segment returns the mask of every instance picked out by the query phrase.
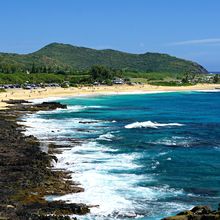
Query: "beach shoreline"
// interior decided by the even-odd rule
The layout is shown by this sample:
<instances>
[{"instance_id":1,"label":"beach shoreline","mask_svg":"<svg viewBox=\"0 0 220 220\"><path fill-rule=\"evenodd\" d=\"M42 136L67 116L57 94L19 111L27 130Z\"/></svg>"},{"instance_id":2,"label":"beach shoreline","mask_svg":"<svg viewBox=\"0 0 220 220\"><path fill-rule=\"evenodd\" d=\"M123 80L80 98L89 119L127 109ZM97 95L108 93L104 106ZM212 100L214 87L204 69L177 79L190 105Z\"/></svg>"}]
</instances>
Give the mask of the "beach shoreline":
<instances>
[{"instance_id":1,"label":"beach shoreline","mask_svg":"<svg viewBox=\"0 0 220 220\"><path fill-rule=\"evenodd\" d=\"M87 96L106 95L129 94L142 94L153 93L172 92L195 91L218 90L215 88L220 88L220 84L199 84L191 86L155 86L147 84L142 85L136 85L132 86L128 85L101 86L92 86L76 87L62 88L58 87L52 88L43 88L30 90L20 89L9 89L5 92L0 93L0 109L6 109L8 104L4 102L11 99L16 100L27 100L42 99L49 98L53 99L60 98L65 98L77 96Z\"/></svg>"},{"instance_id":2,"label":"beach shoreline","mask_svg":"<svg viewBox=\"0 0 220 220\"><path fill-rule=\"evenodd\" d=\"M86 204L90 204L94 205L95 209L91 209L91 213L89 215L91 214L92 216L95 212L96 213L100 214L99 213L103 214L103 215L107 213L105 211L99 212L97 212L96 205L100 205L100 207L98 206L99 208L103 206L101 205L104 204L100 202L100 203L95 202L95 203L88 202L87 200L81 200L82 202ZM85 188L85 193L88 189L84 181L79 181L81 187ZM195 215L197 218L197 213L189 210L188 212L190 212L190 215L194 217ZM72 197L65 197L64 195L63 200L64 201L71 201L70 198ZM78 160L72 159L75 157L71 157L71 158L73 161L77 161L77 166L81 166L81 165ZM63 165L62 169L66 169L67 173L68 171L67 166L66 166L64 162L63 161L64 167ZM207 213L209 213L211 216L214 212L215 211L208 210ZM56 129L52 128L51 130L55 130L52 132L56 133L57 132ZM73 178L72 176L72 180L80 180L77 178ZM189 209L190 209L194 206L190 206L192 207L185 208L186 210ZM43 100L41 100L36 100L36 102L39 102ZM80 197L80 195L76 194L75 196ZM129 213L130 216L134 214L133 213ZM63 197L59 197L56 199L60 199ZM171 218L167 218L170 220L172 220L172 216ZM84 198L88 198L86 195L85 197L81 197ZM41 129L45 131L46 133L46 129ZM88 161L86 161L87 166L88 165ZM202 207L198 210L203 209L203 207ZM86 143L86 146L88 146L88 143ZM63 156L60 156L60 158L63 158ZM70 161L67 161L67 163L70 163ZM67 149L67 153L69 150L70 149ZM87 118L87 123L89 122ZM182 210L184 210L185 209L183 207ZM123 97L118 97L121 98L125 98ZM111 97L109 98L113 98L115 97ZM129 212L131 211L129 208ZM60 114L61 112L57 113ZM102 188L103 190L103 187L99 187ZM165 214L162 215L166 216ZM73 147L76 148L76 146ZM79 156L82 157L82 155ZM181 214L184 215L184 214L185 213ZM151 93L153 92L148 92ZM96 199L92 200L93 201ZM181 211L180 209L179 212ZM175 214L178 212L174 213ZM166 92L168 92L167 90ZM110 94L109 92L108 94ZM197 93L196 95L198 95ZM201 95L203 95L202 93ZM103 98L105 98L104 96ZM98 104L97 106L99 106ZM60 166L59 168L61 168ZM76 171L75 173L77 173ZM96 195L98 195L97 193ZM92 97L91 98L92 100ZM59 128L60 130L60 127ZM60 152L61 154L61 151ZM102 168L103 170L103 167ZM106 191L105 192L106 194ZM174 218L175 220L175 217Z\"/></svg>"},{"instance_id":3,"label":"beach shoreline","mask_svg":"<svg viewBox=\"0 0 220 220\"><path fill-rule=\"evenodd\" d=\"M21 209L16 208L18 207L17 203L12 203L13 201L12 202L5 204L4 205L4 210L3 214L8 215L8 216L15 215L14 212L18 209L20 213L21 211L23 216L24 215L31 216L33 215L35 218L35 213L31 214L33 213L32 212L38 211L40 206L40 209L47 209L47 212L50 212L53 208L53 210L57 210L60 212L63 208L68 209L71 214L73 207L74 209L79 207L80 210L83 209L83 214L86 214L90 212L91 208L95 207L96 208L100 204L94 205L90 205L90 203L86 204L86 202L84 203L72 203L70 206L67 202L66 204L67 201L46 201L46 203L42 205L39 205L39 207L30 208L29 204L25 206ZM53 103L49 104L50 103L44 104L38 104L40 105L35 108L30 108L32 107L30 106L35 107L34 105L38 102L39 102L43 101L39 99L34 103L29 105L31 106L21 105L18 103L8 110L4 110L2 111L2 115L3 119L6 117L10 116L10 122L11 120L11 115L16 113L14 121L13 124L17 129L17 125L18 118L20 121L20 116L22 116L30 112L34 114L38 111L40 110L44 110L45 107L47 111L48 110L53 110L51 109L47 109L47 105L54 105ZM192 209L187 211L187 213L190 213L188 218L188 215L184 216L186 212L181 212L182 216L187 219L197 219L204 215L202 211L207 209L207 215L213 216L214 215L218 216L219 212L206 208L206 206L203 206L199 207L195 207ZM28 195L28 204L29 202L29 198L31 195L31 200L35 201L36 199L38 200L42 198L42 195L39 194L39 196L34 194L34 198L32 198L33 196L33 190L31 189L28 191L26 191L27 196L26 194L24 197L22 193L22 198L20 198L20 193L19 196L19 205L20 201L27 201L27 197ZM62 170L59 177L68 179L68 181L72 181L77 180L78 179L69 178L71 177L66 175L69 174L69 170ZM51 151L49 156L53 155L52 156L50 160L55 156L54 158L56 158L56 150L63 146L56 145L52 145L54 146L50 146L50 151ZM33 144L33 140L34 140L34 143L40 143L40 139L33 139L31 137L30 141L29 139L27 140ZM82 93L78 95L86 95L84 96L93 95L100 95L105 93L87 94ZM157 90L155 91L156 93L163 92L179 92L174 90L172 91L161 91ZM50 189L54 191L57 188L54 188L53 181L49 183L51 183L51 188ZM171 220L176 219L175 215L174 217L165 218L165 220ZM123 92L119 93L110 92L106 94L123 94ZM198 91L201 89L196 89L198 90L179 90L182 91ZM154 93L154 91L147 91L149 92L144 92L147 93ZM19 118L17 114L17 111L21 111L21 113L19 113ZM22 126L26 131L26 126L22 124ZM59 108L59 103L58 102L55 106ZM32 136L26 136L25 134L24 138L28 138ZM13 211L9 210L12 206L13 207ZM57 216L57 219L62 219L61 217ZM138 91L134 91L133 93L138 93ZM64 195L68 194L68 192L63 192L65 193ZM202 89L202 90L207 91L207 87L206 89ZM13 132L14 131L18 130L13 128ZM127 92L127 94L132 94L132 91L131 93ZM79 187L78 183L75 187ZM215 90L210 88L209 88L209 90ZM43 187L39 190L42 191ZM46 100L46 97L42 97L40 98L45 98ZM12 142L8 141L6 142L10 143ZM40 168L34 168L38 170ZM50 206L50 210L48 207L46 206ZM10 211L10 214L7 213ZM47 188L47 192L48 194L48 190ZM36 193L35 189L34 193ZM10 137L13 136L12 134ZM56 98L55 95L54 98Z\"/></svg>"}]
</instances>

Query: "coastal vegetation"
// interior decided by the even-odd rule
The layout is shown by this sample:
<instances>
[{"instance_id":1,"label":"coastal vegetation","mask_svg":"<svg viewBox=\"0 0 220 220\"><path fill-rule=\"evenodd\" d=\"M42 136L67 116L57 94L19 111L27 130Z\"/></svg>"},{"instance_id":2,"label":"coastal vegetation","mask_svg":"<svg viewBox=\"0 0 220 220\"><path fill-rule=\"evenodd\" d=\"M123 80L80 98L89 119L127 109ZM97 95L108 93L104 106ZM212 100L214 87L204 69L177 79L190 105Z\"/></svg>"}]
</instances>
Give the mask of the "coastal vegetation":
<instances>
[{"instance_id":1,"label":"coastal vegetation","mask_svg":"<svg viewBox=\"0 0 220 220\"><path fill-rule=\"evenodd\" d=\"M92 85L95 83L108 85L112 85L113 79L118 78L123 78L124 82L129 84L140 83L146 83L154 85L169 86L175 86L192 85L198 83L220 83L220 77L216 74L179 74L175 74L167 72L151 72L147 73L134 71L126 71L114 69L99 65L94 65L88 70L82 71L68 72L62 71L55 73L37 73L39 72L33 73L34 72L28 73L21 72L9 73L0 73L0 85L12 84L19 85L23 85L29 83L39 84L43 84L56 83L60 85L67 84L70 86L85 85Z\"/></svg>"},{"instance_id":2,"label":"coastal vegetation","mask_svg":"<svg viewBox=\"0 0 220 220\"><path fill-rule=\"evenodd\" d=\"M23 84L27 82L34 83L61 83L67 80L73 83L80 83L80 81L85 77L82 75L66 75L51 73L37 73L33 74L19 73L13 73L8 74L0 73L0 84Z\"/></svg>"},{"instance_id":3,"label":"coastal vegetation","mask_svg":"<svg viewBox=\"0 0 220 220\"><path fill-rule=\"evenodd\" d=\"M174 86L193 85L197 83L219 83L220 79L218 75L209 76L207 70L198 64L193 62L181 59L165 54L153 53L137 54L133 54L112 50L98 50L87 48L74 46L66 44L52 43L33 53L24 55L4 53L0 53L0 85L10 84L21 85L32 83L44 85L42 84L56 83L64 87L82 85L90 85L99 84L112 85L115 78L122 78L124 83L132 84L137 83L146 83L154 85L169 86Z\"/></svg>"},{"instance_id":4,"label":"coastal vegetation","mask_svg":"<svg viewBox=\"0 0 220 220\"><path fill-rule=\"evenodd\" d=\"M97 50L88 48L72 46L72 45L56 43L52 43L33 53L23 55L8 53L0 53L0 72L7 73L23 72L42 73L57 73L65 71L68 72L72 72L86 70L90 69L94 65L100 65L108 67L108 68L117 69L128 71L146 72L167 72L176 74L177 73L207 73L207 70L197 63L174 57L167 54L154 53L134 54L108 49L104 50Z\"/></svg>"}]
</instances>

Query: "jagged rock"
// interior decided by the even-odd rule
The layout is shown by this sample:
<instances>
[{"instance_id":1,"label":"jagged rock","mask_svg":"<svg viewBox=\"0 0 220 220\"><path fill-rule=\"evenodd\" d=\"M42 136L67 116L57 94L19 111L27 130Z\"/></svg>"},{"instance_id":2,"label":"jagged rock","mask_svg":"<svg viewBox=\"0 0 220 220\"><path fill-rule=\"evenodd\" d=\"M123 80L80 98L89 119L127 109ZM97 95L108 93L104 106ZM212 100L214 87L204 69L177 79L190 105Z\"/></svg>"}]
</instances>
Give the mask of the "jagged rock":
<instances>
[{"instance_id":1,"label":"jagged rock","mask_svg":"<svg viewBox=\"0 0 220 220\"><path fill-rule=\"evenodd\" d=\"M18 101L16 100L12 100L11 99L10 104L14 103L12 104L14 105L9 108L16 111L25 112L25 111L30 112L43 111L54 110L58 108L65 109L67 108L67 106L62 104L58 102L45 102L38 104L34 104L24 105L19 103L15 103Z\"/></svg>"},{"instance_id":2,"label":"jagged rock","mask_svg":"<svg viewBox=\"0 0 220 220\"><path fill-rule=\"evenodd\" d=\"M186 211L184 211L177 214L177 216L186 215L186 216L191 215L193 215L193 212L188 210Z\"/></svg>"},{"instance_id":3,"label":"jagged rock","mask_svg":"<svg viewBox=\"0 0 220 220\"><path fill-rule=\"evenodd\" d=\"M192 209L191 210L192 213L200 215L205 214L210 214L212 212L210 208L211 207L205 206L197 206Z\"/></svg>"},{"instance_id":4,"label":"jagged rock","mask_svg":"<svg viewBox=\"0 0 220 220\"><path fill-rule=\"evenodd\" d=\"M73 218L73 219L68 216L63 216L47 215L34 214L28 213L29 214L25 213L21 213L22 215L20 216L20 220L76 220L76 218Z\"/></svg>"},{"instance_id":5,"label":"jagged rock","mask_svg":"<svg viewBox=\"0 0 220 220\"><path fill-rule=\"evenodd\" d=\"M33 136L24 136L22 132L22 126L17 124L17 120L24 114L40 110L52 110L58 108L66 108L66 106L56 102L37 104L39 105L24 105L22 100L14 101L9 102L14 105L6 110L0 110L0 196L0 219L21 220L69 220L68 214L85 214L89 212L89 207L83 204L67 204L64 202L47 202L45 199L45 195L51 194L62 195L70 193L82 192L84 189L78 186L74 182L70 180L70 174L61 170L56 170L50 169L52 161L57 160L57 158L52 154L50 155L41 151L39 141Z\"/></svg>"},{"instance_id":6,"label":"jagged rock","mask_svg":"<svg viewBox=\"0 0 220 220\"><path fill-rule=\"evenodd\" d=\"M28 103L32 103L26 100L11 100L13 99L4 101L5 102L8 104L19 104Z\"/></svg>"},{"instance_id":7,"label":"jagged rock","mask_svg":"<svg viewBox=\"0 0 220 220\"><path fill-rule=\"evenodd\" d=\"M40 104L36 104L35 107L40 108L45 108L51 110L59 108L66 109L67 107L67 105L64 105L58 102L44 102Z\"/></svg>"},{"instance_id":8,"label":"jagged rock","mask_svg":"<svg viewBox=\"0 0 220 220\"><path fill-rule=\"evenodd\" d=\"M189 210L181 212L175 216L168 217L163 219L164 220L220 220L220 212L219 208L218 211L213 211L207 206L197 206Z\"/></svg>"}]
</instances>

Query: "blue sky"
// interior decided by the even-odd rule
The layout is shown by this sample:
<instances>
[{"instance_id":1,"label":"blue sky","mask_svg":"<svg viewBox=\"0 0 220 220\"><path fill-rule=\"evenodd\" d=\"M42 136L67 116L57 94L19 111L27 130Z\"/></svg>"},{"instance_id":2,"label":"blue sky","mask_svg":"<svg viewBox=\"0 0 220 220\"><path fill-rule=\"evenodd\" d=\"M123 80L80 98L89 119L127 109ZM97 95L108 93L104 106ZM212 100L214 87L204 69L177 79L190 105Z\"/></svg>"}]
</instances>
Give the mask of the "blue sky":
<instances>
[{"instance_id":1,"label":"blue sky","mask_svg":"<svg viewBox=\"0 0 220 220\"><path fill-rule=\"evenodd\" d=\"M154 52L161 52L196 61L210 70L220 70L220 1L218 0L0 0L0 51L5 52L28 53L36 50L51 42L60 42L100 49L109 48L135 53Z\"/></svg>"}]
</instances>

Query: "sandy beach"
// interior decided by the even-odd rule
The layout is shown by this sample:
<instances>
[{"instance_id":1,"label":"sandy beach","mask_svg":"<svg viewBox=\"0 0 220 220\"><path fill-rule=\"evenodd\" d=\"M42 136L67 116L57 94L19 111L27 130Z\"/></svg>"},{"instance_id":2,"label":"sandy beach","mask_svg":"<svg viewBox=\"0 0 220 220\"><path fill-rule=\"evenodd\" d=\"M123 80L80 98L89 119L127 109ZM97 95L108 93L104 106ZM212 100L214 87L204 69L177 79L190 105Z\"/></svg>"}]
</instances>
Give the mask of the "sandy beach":
<instances>
[{"instance_id":1,"label":"sandy beach","mask_svg":"<svg viewBox=\"0 0 220 220\"><path fill-rule=\"evenodd\" d=\"M220 88L220 84L199 84L191 86L172 87L170 86L155 86L147 84L143 85L136 85L132 86L126 85L102 86L81 87L59 88L61 87L55 88L46 88L29 90L19 89L9 89L5 92L0 93L0 109L7 108L7 104L3 101L11 99L17 100L20 99L28 100L37 99L49 98L64 97L76 96L89 95L106 95L110 94L137 93L165 92L189 91L204 90L215 90L216 88Z\"/></svg>"}]
</instances>

